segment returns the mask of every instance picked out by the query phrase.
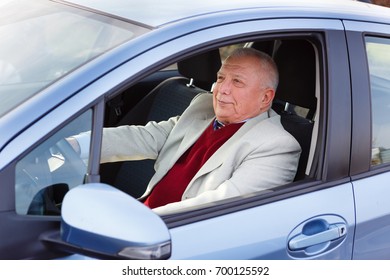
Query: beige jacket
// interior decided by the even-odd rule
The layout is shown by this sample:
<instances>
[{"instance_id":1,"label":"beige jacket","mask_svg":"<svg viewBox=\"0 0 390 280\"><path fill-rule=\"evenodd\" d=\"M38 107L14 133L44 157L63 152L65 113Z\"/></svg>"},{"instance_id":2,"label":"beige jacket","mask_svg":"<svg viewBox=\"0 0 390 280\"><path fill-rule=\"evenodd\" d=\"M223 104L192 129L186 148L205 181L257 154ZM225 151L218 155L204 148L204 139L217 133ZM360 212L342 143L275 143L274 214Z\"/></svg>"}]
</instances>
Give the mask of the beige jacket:
<instances>
[{"instance_id":1,"label":"beige jacket","mask_svg":"<svg viewBox=\"0 0 390 280\"><path fill-rule=\"evenodd\" d=\"M209 159L197 173L185 190L181 201L153 209L160 214L167 214L184 211L189 207L271 188L291 182L295 175L301 150L296 139L284 130L280 122L280 116L271 110L249 120L217 151ZM197 96L183 114L158 123L150 122L145 126L123 126L115 128L104 128L103 135L102 162L109 162L125 160L156 159L155 167L156 173L152 178L143 197L147 196L156 184L167 172L187 149L195 142L215 117L212 104L212 95L208 93Z\"/></svg>"}]
</instances>

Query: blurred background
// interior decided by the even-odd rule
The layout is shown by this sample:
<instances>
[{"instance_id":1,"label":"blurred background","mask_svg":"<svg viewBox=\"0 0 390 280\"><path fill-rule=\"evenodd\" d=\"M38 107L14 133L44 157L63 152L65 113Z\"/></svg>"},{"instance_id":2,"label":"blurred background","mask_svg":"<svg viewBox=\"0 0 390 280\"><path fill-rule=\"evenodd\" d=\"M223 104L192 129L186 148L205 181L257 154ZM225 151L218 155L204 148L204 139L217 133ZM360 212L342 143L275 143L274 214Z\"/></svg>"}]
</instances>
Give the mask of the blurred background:
<instances>
[{"instance_id":1,"label":"blurred background","mask_svg":"<svg viewBox=\"0 0 390 280\"><path fill-rule=\"evenodd\" d=\"M383 6L388 7L390 7L390 0L371 0L371 4L372 3ZM369 2L368 0L367 2Z\"/></svg>"}]
</instances>

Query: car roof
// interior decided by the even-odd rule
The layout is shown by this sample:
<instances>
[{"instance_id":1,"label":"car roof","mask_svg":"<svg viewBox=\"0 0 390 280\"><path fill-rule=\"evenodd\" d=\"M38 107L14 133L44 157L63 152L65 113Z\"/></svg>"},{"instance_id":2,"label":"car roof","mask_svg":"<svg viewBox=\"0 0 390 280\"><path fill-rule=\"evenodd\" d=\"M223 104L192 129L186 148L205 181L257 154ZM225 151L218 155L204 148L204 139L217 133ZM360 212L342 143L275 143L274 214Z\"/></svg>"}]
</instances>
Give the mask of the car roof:
<instances>
[{"instance_id":1,"label":"car roof","mask_svg":"<svg viewBox=\"0 0 390 280\"><path fill-rule=\"evenodd\" d=\"M389 18L389 9L381 6L350 0L323 0L319 1L307 0L244 0L198 0L189 2L181 0L112 0L108 1L104 0L67 0L61 2L86 8L108 14L152 28L156 28L173 22L198 16L224 12L234 10L263 9L274 9L294 12L299 13L299 11L312 15L314 17L319 16L324 17L335 18L356 19L372 21L379 17Z\"/></svg>"}]
</instances>

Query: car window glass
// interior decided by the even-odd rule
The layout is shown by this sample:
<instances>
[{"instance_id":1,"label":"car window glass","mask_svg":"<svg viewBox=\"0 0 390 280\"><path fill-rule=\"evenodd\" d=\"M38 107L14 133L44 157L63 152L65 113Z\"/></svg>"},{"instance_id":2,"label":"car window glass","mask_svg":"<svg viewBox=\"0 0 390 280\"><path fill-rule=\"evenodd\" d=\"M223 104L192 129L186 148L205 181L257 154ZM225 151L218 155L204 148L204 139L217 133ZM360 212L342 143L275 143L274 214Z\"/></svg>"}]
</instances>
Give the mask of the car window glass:
<instances>
[{"instance_id":1,"label":"car window glass","mask_svg":"<svg viewBox=\"0 0 390 280\"><path fill-rule=\"evenodd\" d=\"M66 192L71 188L83 183L84 177L86 173L88 161L88 152L86 157L82 157L71 147L66 139L67 137L91 130L92 118L92 110L89 110L71 122L53 135L25 156L16 164L15 179L15 192L16 212L19 214L44 215L59 215L62 200ZM86 139L87 151L89 152L90 134L85 134Z\"/></svg>"},{"instance_id":2,"label":"car window glass","mask_svg":"<svg viewBox=\"0 0 390 280\"><path fill-rule=\"evenodd\" d=\"M388 114L390 106L390 39L367 37L366 41L366 45L369 68L372 105L372 165L376 165L390 162L390 115Z\"/></svg>"}]
</instances>

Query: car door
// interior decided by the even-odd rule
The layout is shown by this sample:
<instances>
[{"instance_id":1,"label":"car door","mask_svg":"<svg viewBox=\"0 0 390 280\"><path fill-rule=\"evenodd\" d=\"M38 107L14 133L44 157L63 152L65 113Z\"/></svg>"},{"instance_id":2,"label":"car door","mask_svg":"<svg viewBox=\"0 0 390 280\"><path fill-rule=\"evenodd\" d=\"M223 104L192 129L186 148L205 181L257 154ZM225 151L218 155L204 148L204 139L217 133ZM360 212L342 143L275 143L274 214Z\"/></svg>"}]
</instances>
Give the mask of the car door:
<instances>
[{"instance_id":1,"label":"car door","mask_svg":"<svg viewBox=\"0 0 390 280\"><path fill-rule=\"evenodd\" d=\"M345 22L349 47L352 73L353 103L354 116L353 123L354 130L352 151L351 172L353 180L354 193L356 202L356 233L353 259L390 259L390 238L388 225L390 221L389 191L389 160L388 156L390 136L389 131L390 120L388 110L390 103L390 59L389 55L390 49L390 25L382 24L351 22Z\"/></svg>"},{"instance_id":2,"label":"car door","mask_svg":"<svg viewBox=\"0 0 390 280\"><path fill-rule=\"evenodd\" d=\"M262 39L271 38L308 38L316 42L317 72L316 79L319 101L316 135L311 158L311 167L306 178L270 192L260 193L203 206L186 212L161 217L169 230L171 251L163 256L173 259L352 259L355 224L355 213L353 189L348 175L349 169L351 125L351 95L348 57L344 29L340 20L303 19L279 19L277 20L263 20L228 24L195 32L159 46L132 61L132 65L137 65L136 60L151 59L158 61L162 54L179 58L178 52L188 49L205 50L211 37L214 43L221 46L233 42L232 38L237 37L242 41L257 36ZM67 213L63 218L68 221L65 228L78 228L76 232L83 232L83 238L76 243L88 253L88 248L95 252L99 251L99 245L83 243L84 238L102 238L107 242L117 236L117 229L111 233L105 229L92 229L77 222L78 216ZM84 208L76 198L69 198L66 204L71 211L71 205ZM140 224L132 224L133 232L145 228ZM66 236L66 241L72 244L73 236ZM105 207L109 207L110 201L105 201ZM136 213L127 209L127 213ZM105 250L108 246L104 246L100 249ZM115 207L114 199L111 204Z\"/></svg>"},{"instance_id":3,"label":"car door","mask_svg":"<svg viewBox=\"0 0 390 280\"><path fill-rule=\"evenodd\" d=\"M353 191L348 175L349 168L351 119L351 90L349 84L349 70L345 35L340 21L316 20L279 20L272 25L280 33L290 31L289 36L300 35L300 32L310 32L313 38L324 36L317 50L318 60L318 82L320 94L317 139L314 160L316 162L306 180L299 181L267 194L238 199L197 212L195 218L193 213L167 217L163 217L170 229L172 241L172 259L348 259L352 258L355 223L355 212ZM258 22L258 30L264 30L266 22ZM267 30L269 36L274 31ZM234 30L233 24L229 30Z\"/></svg>"},{"instance_id":4,"label":"car door","mask_svg":"<svg viewBox=\"0 0 390 280\"><path fill-rule=\"evenodd\" d=\"M127 83L137 83L136 77L141 77L160 67L165 67L192 50L200 50L249 40L255 37L263 39L279 37L288 38L309 38L315 41L318 61L316 81L320 100L316 132L307 178L271 192L242 197L179 214L161 217L168 228L172 246L169 254L172 259L301 259L351 258L355 223L352 186L348 177L350 152L351 106L348 59L343 25L340 20L304 19L273 19L257 20L252 19L235 23L223 18L226 23L190 32L184 32L193 25L177 26L177 30L183 30L183 35L163 44L158 44L99 78L16 138L4 151L13 154L17 146L21 153L0 176L8 181L2 196L2 224L9 230L3 234L5 239L16 229L25 234L13 242L13 248L38 246L41 253L37 257L48 257L48 251L39 240L46 231L58 230L60 217L20 215L15 214L15 174L18 162L31 152L30 143L42 143L79 116L91 109L91 116L94 132L91 137L91 154L89 160L87 182L99 182L98 170L101 129L103 125L103 96L108 99L115 94L116 89ZM33 257L34 252L27 249L13 256L17 258ZM135 50L143 45L141 40L127 46ZM35 233L30 233L27 229L36 225ZM164 36L164 28L161 33L155 32L153 36ZM85 243L82 249L76 252L82 252L89 247ZM107 200L108 205L115 208L115 204ZM131 229L137 233L136 223ZM124 46L122 55L127 52ZM4 241L3 248L9 245ZM175 28L166 30L171 33ZM114 230L120 231L120 225Z\"/></svg>"}]
</instances>

